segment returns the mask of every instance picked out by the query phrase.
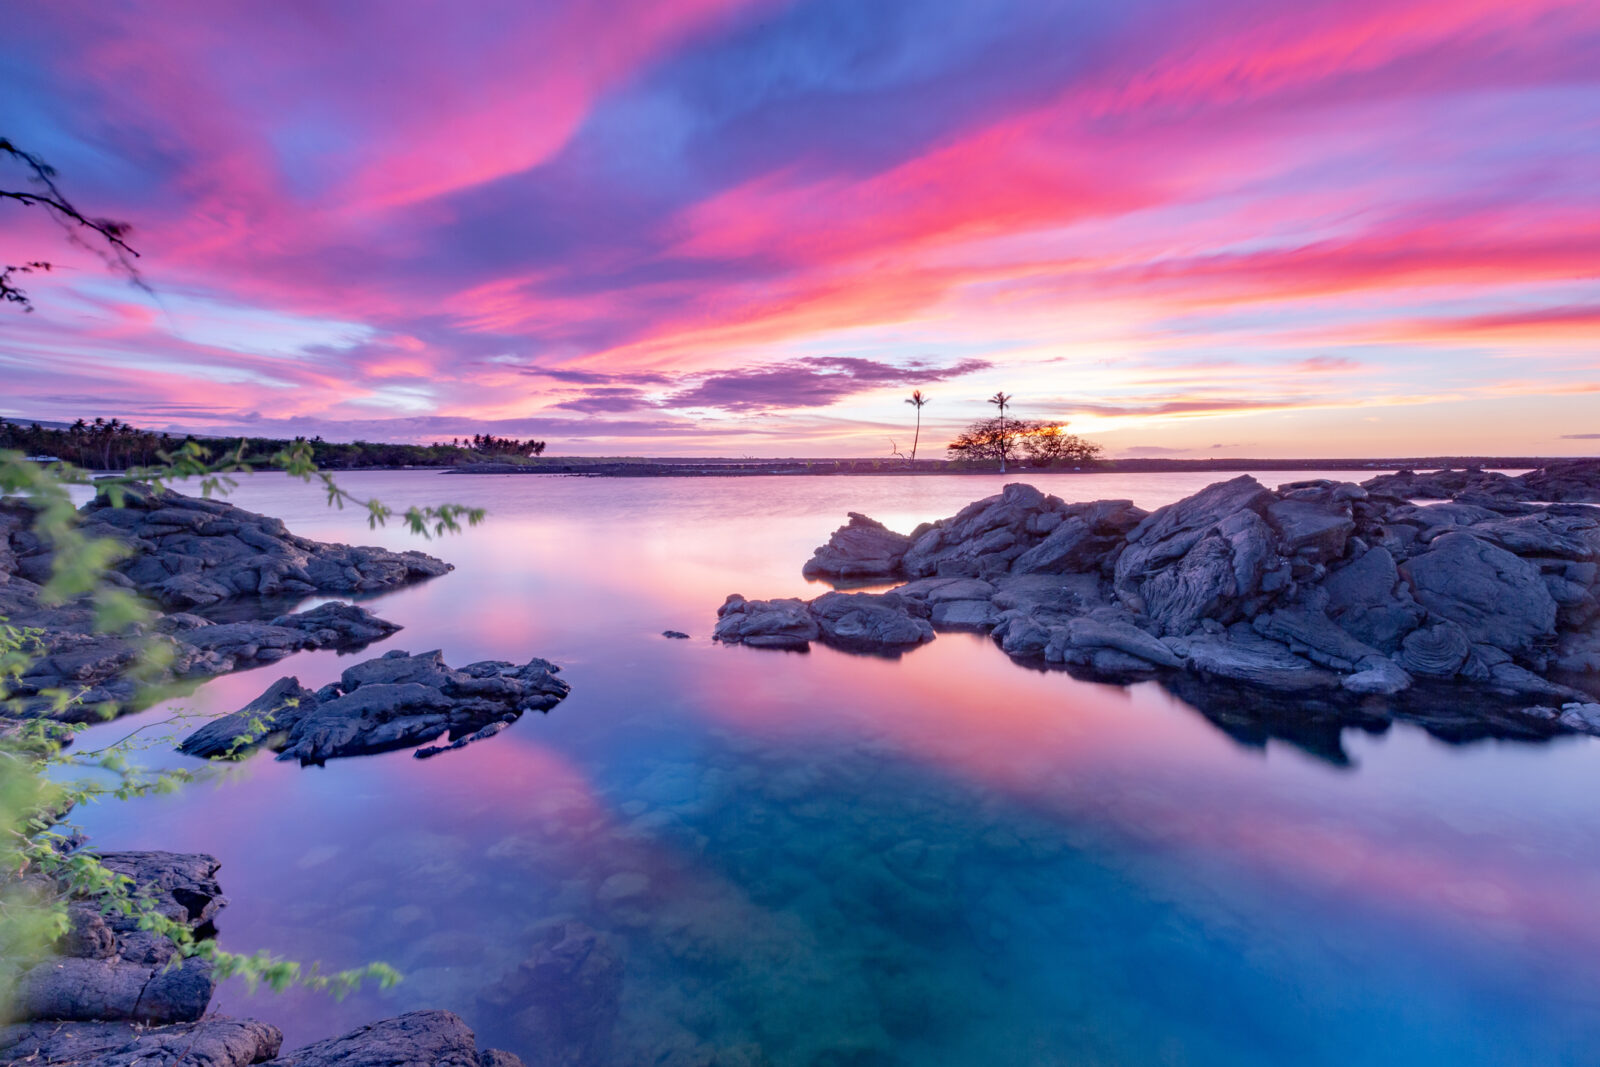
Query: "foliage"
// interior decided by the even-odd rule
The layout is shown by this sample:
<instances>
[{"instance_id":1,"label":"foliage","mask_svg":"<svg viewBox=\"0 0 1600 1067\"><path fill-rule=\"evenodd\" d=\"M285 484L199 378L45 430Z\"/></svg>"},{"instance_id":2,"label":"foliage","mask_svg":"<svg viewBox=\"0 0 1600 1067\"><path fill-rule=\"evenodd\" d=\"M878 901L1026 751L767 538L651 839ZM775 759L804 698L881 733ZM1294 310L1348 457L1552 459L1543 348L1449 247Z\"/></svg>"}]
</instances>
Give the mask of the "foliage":
<instances>
[{"instance_id":1,"label":"foliage","mask_svg":"<svg viewBox=\"0 0 1600 1067\"><path fill-rule=\"evenodd\" d=\"M29 207L40 208L61 225L69 241L81 247L97 252L110 268L123 274L136 285L146 289L133 262L139 254L126 242L132 228L125 222L87 216L68 199L55 182L56 170L39 157L21 149L8 139L0 136L0 158L20 165L27 173L30 189L0 189L0 199ZM31 299L17 283L18 276L51 271L54 265L48 261L32 260L0 267L0 303L12 303L28 313L33 310ZM86 237L99 239L92 244Z\"/></svg>"},{"instance_id":2,"label":"foliage","mask_svg":"<svg viewBox=\"0 0 1600 1067\"><path fill-rule=\"evenodd\" d=\"M920 428L921 410L929 401L919 388L912 392L905 402L913 406L916 410L916 425L911 453L910 462L914 464L920 438Z\"/></svg>"},{"instance_id":3,"label":"foliage","mask_svg":"<svg viewBox=\"0 0 1600 1067\"><path fill-rule=\"evenodd\" d=\"M26 719L11 716L21 708L11 693L42 649L43 633L0 621L0 953L10 974L45 956L68 928L67 901L91 899L104 911L136 918L140 928L168 937L182 956L206 956L214 962L218 979L237 975L253 987L262 981L275 990L297 985L343 995L369 979L387 987L400 976L382 962L332 974L263 953L243 954L222 951L213 940L197 938L188 925L168 919L126 878L105 867L92 852L77 847L83 837L65 818L77 805L105 799L127 799L172 791L196 779L196 771L183 770L148 773L131 760L134 752L153 744L170 744L172 738L148 733L175 720L148 725L98 749L67 747L85 727L44 718ZM23 497L33 519L32 532L53 546L52 572L40 595L47 604L92 603L98 631L122 633L155 613L107 576L123 550L115 541L87 538L80 530L67 486L89 483L88 472L68 465L43 467L14 452L0 451L0 496ZM158 456L160 465L93 482L113 506L122 506L133 491L195 481L203 497L225 494L236 484L233 475L250 471L243 445L216 458L192 440ZM411 508L399 515L379 501L354 497L314 464L309 444L300 441L269 457L271 467L322 487L331 506L360 508L374 528L400 518L412 532L431 537L479 523L484 511L455 504ZM57 713L81 703L81 694L55 693Z\"/></svg>"},{"instance_id":4,"label":"foliage","mask_svg":"<svg viewBox=\"0 0 1600 1067\"><path fill-rule=\"evenodd\" d=\"M270 464L273 456L302 445L318 469L355 469L368 467L451 466L502 458L520 460L541 455L547 446L543 441L500 438L484 434L446 444L417 445L363 442L339 443L301 437L291 440L260 437L239 438L232 450L260 465ZM0 448L15 450L34 457L56 459L104 471L124 470L154 463L160 455L190 446L218 446L219 440L204 441L191 435L182 437L139 429L117 419L96 418L92 422L80 419L66 429L0 420Z\"/></svg>"},{"instance_id":5,"label":"foliage","mask_svg":"<svg viewBox=\"0 0 1600 1067\"><path fill-rule=\"evenodd\" d=\"M974 423L946 447L952 459L974 462L996 462L1016 457L1020 452L1026 454L1035 466L1090 462L1101 453L1100 447L1066 431L1066 423L1018 419L995 416Z\"/></svg>"}]
</instances>

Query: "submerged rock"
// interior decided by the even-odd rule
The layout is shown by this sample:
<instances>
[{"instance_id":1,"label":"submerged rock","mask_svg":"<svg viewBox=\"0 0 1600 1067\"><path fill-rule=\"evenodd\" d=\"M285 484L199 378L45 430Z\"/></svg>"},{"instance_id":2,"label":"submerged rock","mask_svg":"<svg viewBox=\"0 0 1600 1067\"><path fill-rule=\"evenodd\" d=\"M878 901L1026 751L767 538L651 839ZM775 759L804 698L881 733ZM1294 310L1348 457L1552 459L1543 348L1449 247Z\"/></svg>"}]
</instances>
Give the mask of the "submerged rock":
<instances>
[{"instance_id":1,"label":"submerged rock","mask_svg":"<svg viewBox=\"0 0 1600 1067\"><path fill-rule=\"evenodd\" d=\"M416 1011L363 1026L340 1036L311 1044L268 1061L274 1067L524 1067L519 1057L499 1050L479 1050L474 1033L456 1014L446 1011Z\"/></svg>"},{"instance_id":2,"label":"submerged rock","mask_svg":"<svg viewBox=\"0 0 1600 1067\"><path fill-rule=\"evenodd\" d=\"M280 679L242 710L214 720L190 734L178 747L185 754L208 758L235 755L263 746L279 753L279 759L298 759L304 764L409 747L449 734L453 742L487 738L528 711L546 711L564 699L571 687L556 675L560 668L537 657L520 666L505 661L482 661L457 670L446 665L438 650L413 656L400 650L346 669L339 682L312 693L294 678Z\"/></svg>"}]
</instances>

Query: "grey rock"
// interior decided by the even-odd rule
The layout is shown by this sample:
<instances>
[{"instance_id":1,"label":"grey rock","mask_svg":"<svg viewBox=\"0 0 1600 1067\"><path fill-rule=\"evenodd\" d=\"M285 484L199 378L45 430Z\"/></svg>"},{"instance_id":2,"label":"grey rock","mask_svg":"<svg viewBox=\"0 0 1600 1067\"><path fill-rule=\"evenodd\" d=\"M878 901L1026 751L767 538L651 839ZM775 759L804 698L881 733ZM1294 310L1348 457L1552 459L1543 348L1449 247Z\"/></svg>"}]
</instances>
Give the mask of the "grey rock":
<instances>
[{"instance_id":1,"label":"grey rock","mask_svg":"<svg viewBox=\"0 0 1600 1067\"><path fill-rule=\"evenodd\" d=\"M1131 620L1087 616L1070 620L1061 631L1060 662L1076 662L1066 653L1066 649L1090 650L1113 649L1135 658L1145 664L1171 668L1183 667L1185 661L1159 640L1134 625Z\"/></svg>"},{"instance_id":2,"label":"grey rock","mask_svg":"<svg viewBox=\"0 0 1600 1067\"><path fill-rule=\"evenodd\" d=\"M1294 654L1286 646L1252 635L1231 632L1223 635L1209 634L1167 638L1165 643L1195 671L1220 678L1246 682L1271 689L1296 691L1333 688L1340 684L1337 676Z\"/></svg>"},{"instance_id":3,"label":"grey rock","mask_svg":"<svg viewBox=\"0 0 1600 1067\"><path fill-rule=\"evenodd\" d=\"M1267 509L1267 520L1278 533L1283 554L1300 556L1312 561L1324 562L1342 558L1348 540L1356 527L1349 508L1307 500L1286 499L1273 502Z\"/></svg>"},{"instance_id":4,"label":"grey rock","mask_svg":"<svg viewBox=\"0 0 1600 1067\"><path fill-rule=\"evenodd\" d=\"M1440 678L1451 678L1457 675L1466 663L1471 651L1471 642L1460 626L1448 621L1442 621L1414 631L1405 638L1399 661L1404 668L1414 674Z\"/></svg>"},{"instance_id":5,"label":"grey rock","mask_svg":"<svg viewBox=\"0 0 1600 1067\"><path fill-rule=\"evenodd\" d=\"M1426 613L1412 598L1409 587L1400 584L1398 566L1389 550L1380 546L1371 549L1342 568L1331 572L1320 585L1328 595L1327 611L1345 631L1357 640L1390 655L1397 651L1403 638L1420 624Z\"/></svg>"},{"instance_id":6,"label":"grey rock","mask_svg":"<svg viewBox=\"0 0 1600 1067\"><path fill-rule=\"evenodd\" d=\"M1459 625L1470 642L1490 644L1514 653L1527 651L1543 639L1554 640L1557 605L1540 577L1539 567L1469 534L1452 532L1434 539L1428 551L1406 561L1398 570L1411 586L1414 598L1432 615Z\"/></svg>"},{"instance_id":7,"label":"grey rock","mask_svg":"<svg viewBox=\"0 0 1600 1067\"><path fill-rule=\"evenodd\" d=\"M822 595L810 603L809 610L825 639L830 643L858 650L900 650L933 640L934 632L929 620L931 609L922 601L891 592L882 594L833 592Z\"/></svg>"},{"instance_id":8,"label":"grey rock","mask_svg":"<svg viewBox=\"0 0 1600 1067\"><path fill-rule=\"evenodd\" d=\"M1389 662L1380 650L1360 642L1321 612L1300 607L1275 610L1255 617L1251 624L1253 629L1262 636L1285 645L1292 651L1328 668L1348 673L1366 669L1375 661Z\"/></svg>"},{"instance_id":9,"label":"grey rock","mask_svg":"<svg viewBox=\"0 0 1600 1067\"><path fill-rule=\"evenodd\" d=\"M803 650L822 633L806 603L797 598L752 601L733 593L718 610L718 619L713 632L713 640L733 644L743 643L755 647Z\"/></svg>"},{"instance_id":10,"label":"grey rock","mask_svg":"<svg viewBox=\"0 0 1600 1067\"><path fill-rule=\"evenodd\" d=\"M827 543L817 549L801 570L806 578L854 579L859 580L891 577L900 573L902 560L910 546L910 537L889 530L882 524L862 514L850 512L848 523L834 532Z\"/></svg>"},{"instance_id":11,"label":"grey rock","mask_svg":"<svg viewBox=\"0 0 1600 1067\"><path fill-rule=\"evenodd\" d=\"M1340 683L1343 688L1353 693L1364 695L1394 695L1409 689L1414 680L1400 665L1389 659L1379 659L1368 662L1360 671L1342 677Z\"/></svg>"}]
</instances>

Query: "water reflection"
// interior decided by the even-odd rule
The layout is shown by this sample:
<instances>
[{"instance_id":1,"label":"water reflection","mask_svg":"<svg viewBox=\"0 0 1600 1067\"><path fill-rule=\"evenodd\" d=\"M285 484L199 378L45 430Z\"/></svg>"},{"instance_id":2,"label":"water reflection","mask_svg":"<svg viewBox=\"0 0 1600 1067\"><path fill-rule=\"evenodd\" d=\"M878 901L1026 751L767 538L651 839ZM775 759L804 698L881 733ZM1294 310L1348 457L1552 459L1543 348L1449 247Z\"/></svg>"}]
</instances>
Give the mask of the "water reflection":
<instances>
[{"instance_id":1,"label":"water reflection","mask_svg":"<svg viewBox=\"0 0 1600 1067\"><path fill-rule=\"evenodd\" d=\"M383 957L409 975L395 992L344 1001L221 993L218 1008L272 1018L300 1042L410 1007L446 1007L530 1063L1264 1064L1590 1062L1600 1018L1600 809L1588 742L1443 744L1469 737L1459 718L1434 712L1418 730L1406 709L1272 707L1251 693L1185 692L1181 682L1112 686L1018 667L982 636L951 633L895 662L818 648L806 657L711 645L706 635L724 594L810 595L798 566L851 508L907 528L999 487L979 479L774 479L637 481L363 475L350 480L396 505L455 497L491 507L491 524L437 547L459 571L369 605L407 629L369 652L442 648L450 662L543 655L563 665L574 693L549 716L528 716L494 740L422 763L400 753L305 769L257 757L218 781L171 797L93 811L88 828L108 846L203 848L223 859L225 942L345 966ZM349 659L317 652L205 685L189 704L202 713L235 709L284 672L313 687L335 678ZM313 497L267 477L246 481L240 503L286 516L298 533L357 539ZM1040 487L1071 497L1132 496L1147 508L1199 485L1067 475Z\"/></svg>"}]
</instances>

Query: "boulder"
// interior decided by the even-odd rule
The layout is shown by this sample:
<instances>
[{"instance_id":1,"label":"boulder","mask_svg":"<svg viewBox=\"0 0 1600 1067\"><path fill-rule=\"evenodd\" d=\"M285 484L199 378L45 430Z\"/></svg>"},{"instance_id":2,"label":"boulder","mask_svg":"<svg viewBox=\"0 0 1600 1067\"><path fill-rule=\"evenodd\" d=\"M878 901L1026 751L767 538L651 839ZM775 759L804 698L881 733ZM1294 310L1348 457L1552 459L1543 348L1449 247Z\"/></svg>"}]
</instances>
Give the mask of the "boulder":
<instances>
[{"instance_id":1,"label":"boulder","mask_svg":"<svg viewBox=\"0 0 1600 1067\"><path fill-rule=\"evenodd\" d=\"M487 1067L522 1067L521 1059L499 1050L479 1050L474 1034L459 1017L449 1011L417 1011L365 1025L338 1037L308 1045L269 1061L275 1067Z\"/></svg>"},{"instance_id":2,"label":"boulder","mask_svg":"<svg viewBox=\"0 0 1600 1067\"><path fill-rule=\"evenodd\" d=\"M1098 616L1087 616L1072 619L1053 636L1045 658L1060 662L1077 662L1092 663L1095 653L1104 649L1111 649L1132 657L1145 665L1172 668L1182 668L1184 660L1158 639L1137 627L1130 618L1119 618L1113 613L1105 613ZM1074 651L1089 653L1084 657L1073 656Z\"/></svg>"},{"instance_id":3,"label":"boulder","mask_svg":"<svg viewBox=\"0 0 1600 1067\"><path fill-rule=\"evenodd\" d=\"M851 511L848 523L834 532L827 543L816 549L812 558L801 569L806 578L826 578L846 580L864 580L890 578L900 573L902 559L910 545L910 537L888 530L884 525L861 514Z\"/></svg>"},{"instance_id":4,"label":"boulder","mask_svg":"<svg viewBox=\"0 0 1600 1067\"><path fill-rule=\"evenodd\" d=\"M1529 651L1538 643L1555 639L1556 604L1535 565L1469 533L1451 532L1435 538L1427 551L1408 560L1398 568L1401 575L1410 585L1414 599L1434 617L1456 623L1470 642L1495 646L1515 654Z\"/></svg>"},{"instance_id":5,"label":"boulder","mask_svg":"<svg viewBox=\"0 0 1600 1067\"><path fill-rule=\"evenodd\" d=\"M1533 499L1544 501L1600 503L1600 459L1587 458L1553 463L1513 479Z\"/></svg>"},{"instance_id":6,"label":"boulder","mask_svg":"<svg viewBox=\"0 0 1600 1067\"><path fill-rule=\"evenodd\" d=\"M809 610L826 641L845 648L866 651L896 651L933 640L934 632L929 620L932 611L924 601L890 592L881 594L832 592L823 595L810 602Z\"/></svg>"},{"instance_id":7,"label":"boulder","mask_svg":"<svg viewBox=\"0 0 1600 1067\"><path fill-rule=\"evenodd\" d=\"M1461 671L1472 651L1471 642L1461 627L1451 621L1440 621L1413 632L1405 638L1399 658L1400 664L1411 673L1438 678L1453 678Z\"/></svg>"},{"instance_id":8,"label":"boulder","mask_svg":"<svg viewBox=\"0 0 1600 1067\"><path fill-rule=\"evenodd\" d=\"M805 602L797 598L752 601L733 593L718 610L718 619L713 632L713 640L731 644L746 644L753 647L804 650L809 648L809 642L820 636L821 630Z\"/></svg>"},{"instance_id":9,"label":"boulder","mask_svg":"<svg viewBox=\"0 0 1600 1067\"><path fill-rule=\"evenodd\" d=\"M1282 554L1300 557L1312 562L1328 562L1342 557L1349 537L1354 531L1355 525L1349 506L1304 499L1284 499L1273 502L1267 509L1267 520L1279 535Z\"/></svg>"}]
</instances>

